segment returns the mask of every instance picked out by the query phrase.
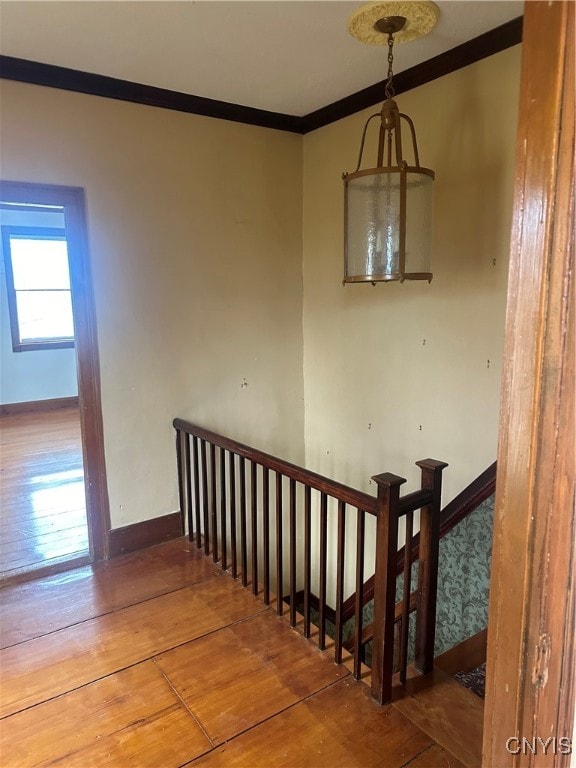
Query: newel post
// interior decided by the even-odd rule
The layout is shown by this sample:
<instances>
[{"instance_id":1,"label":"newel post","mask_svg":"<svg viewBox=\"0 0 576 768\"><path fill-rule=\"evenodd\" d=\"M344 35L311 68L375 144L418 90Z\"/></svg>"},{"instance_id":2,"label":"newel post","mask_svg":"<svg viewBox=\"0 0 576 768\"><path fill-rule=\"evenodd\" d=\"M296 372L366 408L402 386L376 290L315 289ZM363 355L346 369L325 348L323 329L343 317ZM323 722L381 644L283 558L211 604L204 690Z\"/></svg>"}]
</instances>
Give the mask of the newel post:
<instances>
[{"instance_id":1,"label":"newel post","mask_svg":"<svg viewBox=\"0 0 576 768\"><path fill-rule=\"evenodd\" d=\"M393 670L396 578L396 560L398 544L399 496L400 486L407 480L391 473L385 473L372 477L378 487L378 503L376 541L375 579L374 590L374 632L373 639L371 695L380 704L388 703L391 699Z\"/></svg>"},{"instance_id":2,"label":"newel post","mask_svg":"<svg viewBox=\"0 0 576 768\"><path fill-rule=\"evenodd\" d=\"M420 514L420 529L419 562L416 621L415 654L415 666L421 673L426 674L432 671L434 658L439 545L442 472L447 465L446 463L430 459L415 462L421 468L422 474L421 488L432 492L432 499L429 505L422 507Z\"/></svg>"}]
</instances>

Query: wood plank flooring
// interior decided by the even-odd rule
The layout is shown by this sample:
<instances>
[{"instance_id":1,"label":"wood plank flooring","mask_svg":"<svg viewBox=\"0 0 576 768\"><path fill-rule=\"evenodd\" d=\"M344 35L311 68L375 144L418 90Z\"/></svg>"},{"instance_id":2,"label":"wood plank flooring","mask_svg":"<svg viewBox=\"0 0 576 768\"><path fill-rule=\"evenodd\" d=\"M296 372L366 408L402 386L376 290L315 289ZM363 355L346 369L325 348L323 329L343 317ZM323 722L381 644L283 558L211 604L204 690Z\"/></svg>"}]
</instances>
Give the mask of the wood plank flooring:
<instances>
[{"instance_id":1,"label":"wood plank flooring","mask_svg":"<svg viewBox=\"0 0 576 768\"><path fill-rule=\"evenodd\" d=\"M2 640L4 647L0 654L1 697L0 750L2 768L44 766L177 768L196 765L257 767L376 766L384 768L471 768L479 763L479 742L475 748L461 749L466 737L447 727L434 729L431 713L439 701L424 690L424 705L415 706L420 692L412 689L388 707L379 708L370 698L366 685L353 680L346 666L338 666L265 605L200 554L183 538L163 545L67 574L0 589Z\"/></svg>"},{"instance_id":2,"label":"wood plank flooring","mask_svg":"<svg viewBox=\"0 0 576 768\"><path fill-rule=\"evenodd\" d=\"M437 668L430 675L422 676L414 674L407 682L406 687L398 687L395 692L394 707L417 725L436 742L447 749L462 763L470 768L474 767L479 768L481 764L481 749L483 730L483 700L461 685L453 678Z\"/></svg>"},{"instance_id":3,"label":"wood plank flooring","mask_svg":"<svg viewBox=\"0 0 576 768\"><path fill-rule=\"evenodd\" d=\"M164 545L52 576L14 585L0 592L1 611L6 620L0 622L0 648L4 648L144 601L194 584L221 573L220 568L182 538Z\"/></svg>"},{"instance_id":4,"label":"wood plank flooring","mask_svg":"<svg viewBox=\"0 0 576 768\"><path fill-rule=\"evenodd\" d=\"M88 542L79 415L78 407L45 412L16 414L0 416L1 471L0 574L5 575L31 567L88 552Z\"/></svg>"}]
</instances>

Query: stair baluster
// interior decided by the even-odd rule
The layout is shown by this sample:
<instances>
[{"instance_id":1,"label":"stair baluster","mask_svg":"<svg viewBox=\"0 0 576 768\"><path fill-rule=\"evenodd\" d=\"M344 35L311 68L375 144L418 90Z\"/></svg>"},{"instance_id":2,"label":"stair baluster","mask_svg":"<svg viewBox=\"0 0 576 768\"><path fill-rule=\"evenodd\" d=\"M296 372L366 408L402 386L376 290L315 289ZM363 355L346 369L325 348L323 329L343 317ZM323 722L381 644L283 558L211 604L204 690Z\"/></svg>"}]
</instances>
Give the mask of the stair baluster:
<instances>
[{"instance_id":1,"label":"stair baluster","mask_svg":"<svg viewBox=\"0 0 576 768\"><path fill-rule=\"evenodd\" d=\"M422 472L422 489L400 498L399 491L404 479L388 472L374 477L379 493L374 497L180 419L175 419L180 510L187 523L189 538L226 571L230 565L232 575L257 596L261 594L266 605L272 601L270 577L275 575L276 611L280 617L284 611L283 551L286 532L289 562L289 617L291 626L301 626L307 639L315 633L311 611L317 611L318 645L322 651L328 646L327 631L329 583L335 591L334 659L342 664L347 547L347 504L356 516L354 639L353 673L356 680L363 676L364 647L369 638L363 624L366 558L375 553L373 654L371 687L372 697L382 704L391 700L396 622L403 617L401 652L402 680L406 677L407 618L415 602L417 610L417 666L426 672L431 668L434 637L435 594L437 575L441 473L446 464L428 459L418 462ZM411 595L409 578L410 548L405 566L406 586L401 614L395 602L398 524L401 517L407 515L407 544L412 540L412 512L422 507L419 596ZM376 519L375 541L367 539L368 521ZM329 525L337 524L335 547L329 548ZM283 482L290 483L287 511L284 507ZM275 541L271 543L270 514L275 514ZM271 558L275 555L275 574L271 572ZM320 597L312 595L313 580ZM302 601L296 588L303 584ZM240 550L238 557L237 524L239 528ZM355 556L351 541L350 557Z\"/></svg>"}]
</instances>

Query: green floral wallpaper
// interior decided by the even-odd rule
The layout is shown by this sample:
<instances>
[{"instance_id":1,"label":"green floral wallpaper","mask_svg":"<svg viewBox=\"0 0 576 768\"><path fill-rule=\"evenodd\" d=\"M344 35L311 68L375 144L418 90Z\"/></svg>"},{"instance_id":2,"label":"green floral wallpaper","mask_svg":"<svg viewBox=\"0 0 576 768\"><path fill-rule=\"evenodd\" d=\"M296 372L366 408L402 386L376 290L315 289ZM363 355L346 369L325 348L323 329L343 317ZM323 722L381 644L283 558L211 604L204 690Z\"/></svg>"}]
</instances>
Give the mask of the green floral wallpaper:
<instances>
[{"instance_id":1,"label":"green floral wallpaper","mask_svg":"<svg viewBox=\"0 0 576 768\"><path fill-rule=\"evenodd\" d=\"M494 496L491 496L440 541L435 655L439 655L487 627L489 586L494 506ZM373 621L373 603L369 602L364 609L364 626ZM409 646L412 650L409 661L413 661L414 614L410 620L410 635ZM417 589L417 561L412 568L412 590ZM344 626L344 638L351 636L353 631L353 619ZM403 576L399 576L397 582L397 601L401 599L403 586ZM366 662L370 663L371 647L366 648Z\"/></svg>"},{"instance_id":2,"label":"green floral wallpaper","mask_svg":"<svg viewBox=\"0 0 576 768\"><path fill-rule=\"evenodd\" d=\"M435 652L437 656L487 627L493 520L494 512L494 496L491 496L440 541L437 614Z\"/></svg>"}]
</instances>

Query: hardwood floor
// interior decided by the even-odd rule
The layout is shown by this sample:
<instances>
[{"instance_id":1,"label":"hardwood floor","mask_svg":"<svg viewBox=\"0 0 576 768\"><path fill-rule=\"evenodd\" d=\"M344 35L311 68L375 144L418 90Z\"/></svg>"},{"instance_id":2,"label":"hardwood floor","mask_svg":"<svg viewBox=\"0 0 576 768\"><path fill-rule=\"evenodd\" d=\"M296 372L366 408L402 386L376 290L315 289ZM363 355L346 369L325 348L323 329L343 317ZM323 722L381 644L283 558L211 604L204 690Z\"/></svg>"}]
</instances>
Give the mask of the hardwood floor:
<instances>
[{"instance_id":1,"label":"hardwood floor","mask_svg":"<svg viewBox=\"0 0 576 768\"><path fill-rule=\"evenodd\" d=\"M453 692L433 694L433 678L426 684L419 678L390 706L379 708L370 698L367 686L353 680L347 667L337 665L267 607L182 538L150 549L60 575L0 589L2 644L0 655L0 751L3 768L25 768L29 766L91 766L168 768L195 765L256 767L377 766L384 768L471 768L480 764L477 713L466 705L453 726L434 724L434 717L450 721Z\"/></svg>"},{"instance_id":2,"label":"hardwood floor","mask_svg":"<svg viewBox=\"0 0 576 768\"><path fill-rule=\"evenodd\" d=\"M44 412L0 416L1 463L0 572L3 576L88 552L88 543L79 416L78 407Z\"/></svg>"}]
</instances>

